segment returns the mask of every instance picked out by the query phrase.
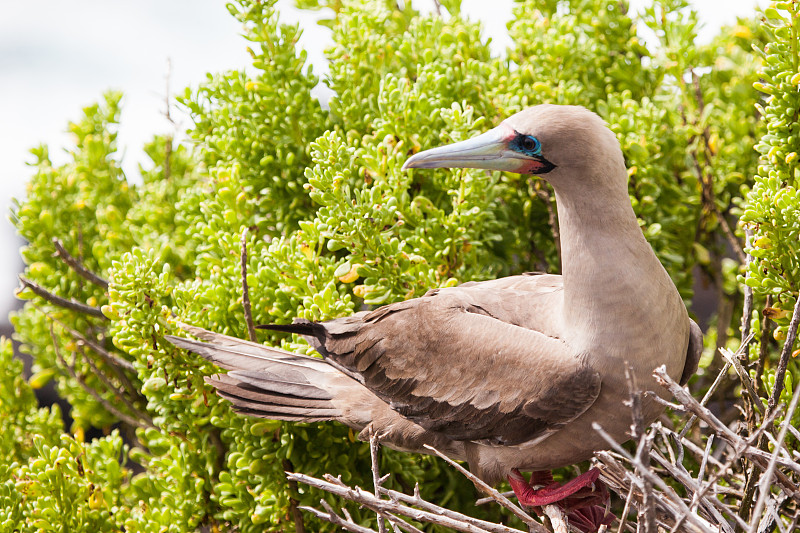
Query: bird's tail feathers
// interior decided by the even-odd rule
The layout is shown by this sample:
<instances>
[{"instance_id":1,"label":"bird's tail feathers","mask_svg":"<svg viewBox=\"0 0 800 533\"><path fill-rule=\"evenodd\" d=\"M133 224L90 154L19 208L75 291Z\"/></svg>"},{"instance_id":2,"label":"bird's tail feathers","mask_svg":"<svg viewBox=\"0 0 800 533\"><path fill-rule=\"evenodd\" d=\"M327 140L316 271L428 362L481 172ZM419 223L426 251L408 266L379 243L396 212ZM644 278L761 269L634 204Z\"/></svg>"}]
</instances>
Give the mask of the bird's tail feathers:
<instances>
[{"instance_id":1,"label":"bird's tail feathers","mask_svg":"<svg viewBox=\"0 0 800 533\"><path fill-rule=\"evenodd\" d=\"M232 403L236 411L253 416L277 420L307 422L338 419L343 413L331 403L332 396L323 389L307 383L289 382L283 379L270 379L262 375L253 376L254 373L235 371L206 378L206 382L215 387L219 395Z\"/></svg>"},{"instance_id":2,"label":"bird's tail feathers","mask_svg":"<svg viewBox=\"0 0 800 533\"><path fill-rule=\"evenodd\" d=\"M215 387L220 395L230 401L236 410L249 415L277 420L302 421L339 420L343 413L333 403L337 394L343 394L349 386L361 386L321 359L301 355L216 333L192 326L181 325L182 329L209 343L173 336L164 337L173 344L198 354L230 372L206 378L206 382Z\"/></svg>"},{"instance_id":3,"label":"bird's tail feathers","mask_svg":"<svg viewBox=\"0 0 800 533\"><path fill-rule=\"evenodd\" d=\"M305 336L319 336L320 334L324 334L324 325L304 319L297 319L291 324L265 324L256 326L257 329L262 329L281 332L294 333Z\"/></svg>"}]
</instances>

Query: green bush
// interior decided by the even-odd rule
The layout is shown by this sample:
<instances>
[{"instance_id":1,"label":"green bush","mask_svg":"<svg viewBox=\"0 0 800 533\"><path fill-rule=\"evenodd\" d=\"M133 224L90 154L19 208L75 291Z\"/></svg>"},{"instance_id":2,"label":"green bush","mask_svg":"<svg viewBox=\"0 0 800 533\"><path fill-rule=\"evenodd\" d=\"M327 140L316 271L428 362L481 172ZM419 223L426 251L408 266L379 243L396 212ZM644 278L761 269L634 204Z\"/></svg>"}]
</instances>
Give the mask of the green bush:
<instances>
[{"instance_id":1,"label":"green bush","mask_svg":"<svg viewBox=\"0 0 800 533\"><path fill-rule=\"evenodd\" d=\"M548 185L535 178L471 170L400 171L405 158L421 149L468 138L526 106L545 102L584 105L600 114L618 136L629 167L631 199L642 229L689 304L698 266L718 289L720 304L740 307L738 213L756 231L747 281L784 313L795 304L798 289L796 171L796 101L797 35L784 16L768 14L770 30L748 20L726 29L708 46L695 46L696 17L683 0L658 0L640 17L622 3L591 0L518 2L509 30L515 44L501 57L493 57L477 23L463 17L457 0L441 2L447 16L424 16L387 0L303 1L304 8L332 8L329 86L337 93L326 110L310 93L318 82L296 47L300 29L278 23L273 1L237 0L228 9L242 24L255 70L215 74L177 100L193 117L192 148L158 136L145 148L150 160L140 185L130 185L120 169L116 144L120 94L109 93L70 127L77 138L71 161L55 168L41 146L26 197L15 206L13 220L28 243L24 249L27 306L12 318L23 350L34 357L35 387L52 378L72 409L73 425L65 434L57 407L38 409L6 342L0 367L0 455L0 525L8 531L184 531L206 526L252 531L293 530L292 501L314 506L323 495L307 488L290 489L283 470L340 475L347 482L370 487L369 451L348 428L333 424L292 424L237 417L202 379L217 369L195 355L174 348L163 336L180 333L177 320L246 339L241 272L242 238L247 248L247 280L255 323L288 323L296 316L321 321L372 306L418 296L432 288L533 270L559 270L554 198ZM476 508L474 487L434 458L385 451L381 466L395 488L407 491L419 481L423 496L449 507L497 521L501 512L490 506ZM305 354L314 352L301 338L261 331L259 340ZM54 253L54 238L80 263L109 283L89 281ZM732 345L734 311L708 338ZM654 31L659 41L647 47L636 33L640 19ZM358 523L374 524L373 514L353 507L349 510ZM112 432L87 444L82 436L92 426ZM91 312L43 297L47 293L87 305ZM305 515L307 531L334 529ZM765 61L750 48L768 42ZM133 438L129 449L113 426ZM777 322L784 332L790 316L785 313ZM703 366L714 364L712 349Z\"/></svg>"}]
</instances>

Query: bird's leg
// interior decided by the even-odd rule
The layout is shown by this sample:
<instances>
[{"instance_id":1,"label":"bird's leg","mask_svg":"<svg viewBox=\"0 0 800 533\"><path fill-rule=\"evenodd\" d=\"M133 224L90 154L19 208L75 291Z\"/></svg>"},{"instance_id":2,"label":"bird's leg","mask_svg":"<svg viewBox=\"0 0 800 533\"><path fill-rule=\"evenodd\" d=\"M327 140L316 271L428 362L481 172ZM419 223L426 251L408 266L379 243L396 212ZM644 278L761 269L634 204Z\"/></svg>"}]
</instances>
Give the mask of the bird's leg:
<instances>
[{"instance_id":1,"label":"bird's leg","mask_svg":"<svg viewBox=\"0 0 800 533\"><path fill-rule=\"evenodd\" d=\"M529 483L520 472L514 468L508 478L514 492L521 504L530 507L539 507L550 504L558 504L567 510L583 507L584 500L586 505L592 505L598 503L604 503L608 496L605 486L598 480L600 472L596 469L592 469L562 485L553 481L552 474L548 471L533 472Z\"/></svg>"},{"instance_id":2,"label":"bird's leg","mask_svg":"<svg viewBox=\"0 0 800 533\"><path fill-rule=\"evenodd\" d=\"M594 468L562 485L554 482L550 471L532 472L530 483L515 468L508 477L511 486L521 505L532 508L537 515L541 515L543 505L556 504L565 512L570 523L587 533L596 531L603 524L607 525L615 518L605 510L609 497L606 486L599 480L599 471Z\"/></svg>"}]
</instances>

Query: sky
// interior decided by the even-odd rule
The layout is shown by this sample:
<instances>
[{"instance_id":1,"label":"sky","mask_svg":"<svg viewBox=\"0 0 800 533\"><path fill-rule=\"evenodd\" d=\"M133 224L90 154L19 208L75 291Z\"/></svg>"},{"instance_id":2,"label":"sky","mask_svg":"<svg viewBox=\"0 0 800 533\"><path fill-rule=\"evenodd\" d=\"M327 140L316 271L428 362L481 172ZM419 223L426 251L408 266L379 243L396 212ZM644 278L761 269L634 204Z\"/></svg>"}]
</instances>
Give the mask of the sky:
<instances>
[{"instance_id":1,"label":"sky","mask_svg":"<svg viewBox=\"0 0 800 533\"><path fill-rule=\"evenodd\" d=\"M7 217L12 199L24 196L25 184L32 173L30 147L48 143L54 164L65 162L71 141L66 131L68 121L79 119L83 107L97 101L105 90L116 89L125 92L118 141L122 151L122 166L129 180L138 181L138 164L145 160L140 147L155 134L174 131L164 117L168 75L172 94L188 86L196 86L205 79L205 74L248 67L249 62L239 24L228 12L222 0L29 0L4 3L0 24L0 210L0 248L9 254L0 264L0 323L5 322L21 266L18 250L21 243ZM299 45L306 49L318 75L324 76L326 69L323 52L330 43L330 31L316 24L319 13L297 10L291 0L277 1L283 22L298 22L305 31ZM512 0L463 0L463 10L470 18L481 20L494 52L500 54L510 43L504 24L511 18ZM737 16L749 16L757 5L766 6L766 0L693 0L702 24L698 40L708 42L720 26L735 23ZM431 12L434 0L411 0L415 8ZM181 132L191 126L188 118L172 111ZM631 10L642 11L645 0L632 0ZM320 87L319 98L325 98L329 93Z\"/></svg>"}]
</instances>

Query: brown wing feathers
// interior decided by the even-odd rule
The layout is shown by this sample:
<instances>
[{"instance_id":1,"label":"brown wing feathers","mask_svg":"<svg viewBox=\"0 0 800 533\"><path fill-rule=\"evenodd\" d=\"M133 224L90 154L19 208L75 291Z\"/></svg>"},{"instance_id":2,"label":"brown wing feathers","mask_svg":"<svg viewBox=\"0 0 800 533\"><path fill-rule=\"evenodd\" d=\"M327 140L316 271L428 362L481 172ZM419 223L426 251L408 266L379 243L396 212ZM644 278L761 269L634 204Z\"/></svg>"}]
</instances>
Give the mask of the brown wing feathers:
<instances>
[{"instance_id":1,"label":"brown wing feathers","mask_svg":"<svg viewBox=\"0 0 800 533\"><path fill-rule=\"evenodd\" d=\"M600 391L600 376L570 355L562 341L541 331L549 331L546 313L528 314L535 292L545 311L560 294L560 284L539 292L517 289L526 283L541 290L551 276L521 276L500 295L477 284L468 287L436 290L421 298L393 304L320 324L300 319L293 324L260 326L265 329L300 334L323 355L324 360L303 356L186 326L187 330L212 344L174 337L168 339L178 346L189 349L232 372L207 379L242 413L282 420L313 420L338 419L358 428L369 423L369 413L381 412L385 423L398 424L400 417L446 439L517 445L547 435L583 413L594 401ZM520 374L525 371L536 370L536 377ZM353 420L352 408L361 413Z\"/></svg>"},{"instance_id":2,"label":"brown wing feathers","mask_svg":"<svg viewBox=\"0 0 800 533\"><path fill-rule=\"evenodd\" d=\"M422 298L388 305L371 312L323 323L298 320L295 324L264 327L304 335L327 360L360 377L368 388L399 414L427 429L457 440L471 440L513 445L527 441L559 427L576 417L591 405L599 392L599 376L592 370L565 359L533 380L520 375L524 359L541 357L542 365L548 367L547 354L535 344L544 343L557 353L564 348L560 341L497 319L474 300L474 291L436 290Z\"/></svg>"}]
</instances>

